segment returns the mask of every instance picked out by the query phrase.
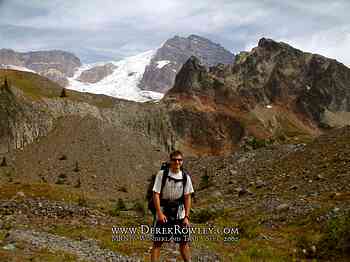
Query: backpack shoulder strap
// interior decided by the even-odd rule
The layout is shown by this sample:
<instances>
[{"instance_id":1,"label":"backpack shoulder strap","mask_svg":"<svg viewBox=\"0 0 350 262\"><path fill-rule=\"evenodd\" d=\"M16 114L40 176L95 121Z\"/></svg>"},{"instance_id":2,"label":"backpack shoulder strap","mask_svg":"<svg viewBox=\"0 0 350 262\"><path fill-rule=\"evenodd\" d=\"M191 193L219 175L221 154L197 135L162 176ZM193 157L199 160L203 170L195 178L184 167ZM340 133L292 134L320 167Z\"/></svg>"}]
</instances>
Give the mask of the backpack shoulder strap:
<instances>
[{"instance_id":1,"label":"backpack shoulder strap","mask_svg":"<svg viewBox=\"0 0 350 262\"><path fill-rule=\"evenodd\" d=\"M185 189L187 182L188 176L187 178L188 174L183 170L182 169L182 174L183 188L183 197L185 193Z\"/></svg>"},{"instance_id":2,"label":"backpack shoulder strap","mask_svg":"<svg viewBox=\"0 0 350 262\"><path fill-rule=\"evenodd\" d=\"M163 171L162 181L160 194L160 198L162 198L162 195L163 189L165 185L169 172L169 168L165 168Z\"/></svg>"}]
</instances>

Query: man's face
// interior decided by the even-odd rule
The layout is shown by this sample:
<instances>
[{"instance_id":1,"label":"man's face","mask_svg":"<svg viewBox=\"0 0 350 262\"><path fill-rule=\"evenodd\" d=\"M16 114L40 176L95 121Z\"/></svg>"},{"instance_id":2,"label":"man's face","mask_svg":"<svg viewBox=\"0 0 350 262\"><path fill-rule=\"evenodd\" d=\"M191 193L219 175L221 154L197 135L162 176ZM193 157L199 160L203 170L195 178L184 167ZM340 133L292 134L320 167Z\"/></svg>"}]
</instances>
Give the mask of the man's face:
<instances>
[{"instance_id":1,"label":"man's face","mask_svg":"<svg viewBox=\"0 0 350 262\"><path fill-rule=\"evenodd\" d=\"M181 155L175 155L177 156L173 156L170 160L171 169L175 170L179 170L183 162L183 159Z\"/></svg>"}]
</instances>

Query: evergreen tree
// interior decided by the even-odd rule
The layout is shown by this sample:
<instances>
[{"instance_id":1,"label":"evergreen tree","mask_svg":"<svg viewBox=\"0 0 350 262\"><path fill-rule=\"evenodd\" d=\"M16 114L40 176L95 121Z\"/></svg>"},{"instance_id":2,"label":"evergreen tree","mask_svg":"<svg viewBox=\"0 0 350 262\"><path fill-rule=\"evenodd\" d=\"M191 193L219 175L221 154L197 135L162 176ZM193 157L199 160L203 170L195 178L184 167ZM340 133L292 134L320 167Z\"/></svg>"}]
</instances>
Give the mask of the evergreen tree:
<instances>
[{"instance_id":1,"label":"evergreen tree","mask_svg":"<svg viewBox=\"0 0 350 262\"><path fill-rule=\"evenodd\" d=\"M10 84L7 78L7 76L5 76L3 84L1 85L0 86L5 89L9 90Z\"/></svg>"},{"instance_id":2,"label":"evergreen tree","mask_svg":"<svg viewBox=\"0 0 350 262\"><path fill-rule=\"evenodd\" d=\"M8 81L6 76L5 75L4 86L5 88L9 88L9 86Z\"/></svg>"},{"instance_id":3,"label":"evergreen tree","mask_svg":"<svg viewBox=\"0 0 350 262\"><path fill-rule=\"evenodd\" d=\"M4 156L0 165L2 167L6 167L7 166L7 162L5 157Z\"/></svg>"},{"instance_id":4,"label":"evergreen tree","mask_svg":"<svg viewBox=\"0 0 350 262\"><path fill-rule=\"evenodd\" d=\"M79 165L77 160L75 163L75 168L72 170L75 172L79 172L80 170Z\"/></svg>"},{"instance_id":5,"label":"evergreen tree","mask_svg":"<svg viewBox=\"0 0 350 262\"><path fill-rule=\"evenodd\" d=\"M66 89L64 87L61 92L60 97L63 98L67 97Z\"/></svg>"}]
</instances>

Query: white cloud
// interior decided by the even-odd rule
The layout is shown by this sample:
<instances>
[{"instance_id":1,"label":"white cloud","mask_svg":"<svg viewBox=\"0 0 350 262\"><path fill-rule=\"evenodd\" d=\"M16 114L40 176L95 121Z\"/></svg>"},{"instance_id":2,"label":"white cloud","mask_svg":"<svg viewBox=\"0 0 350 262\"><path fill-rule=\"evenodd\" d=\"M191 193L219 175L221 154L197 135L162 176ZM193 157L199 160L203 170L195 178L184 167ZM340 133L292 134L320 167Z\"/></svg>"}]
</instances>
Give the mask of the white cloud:
<instances>
[{"instance_id":1,"label":"white cloud","mask_svg":"<svg viewBox=\"0 0 350 262\"><path fill-rule=\"evenodd\" d=\"M348 52L350 44L350 26L344 26L340 27L334 28L328 30L316 32L307 36L297 37L299 38L284 39L280 39L283 41L287 41L293 46L304 51L320 54L327 57L336 59L341 62L350 67L350 57Z\"/></svg>"},{"instance_id":2,"label":"white cloud","mask_svg":"<svg viewBox=\"0 0 350 262\"><path fill-rule=\"evenodd\" d=\"M350 2L346 0L327 1L323 0L293 0L288 1L272 0L247 0L243 1L221 0L214 1L208 0L135 0L131 1L117 0L52 0L48 1L36 0L0 0L0 29L1 47L20 47L29 49L33 47L58 48L70 50L102 50L107 54L129 55L156 48L168 38L177 35L186 36L190 34L198 34L218 42L228 49L236 51L250 48L256 45L260 37L268 37L278 40L283 40L303 50L320 53L325 56L334 57L349 65L350 55L345 50L349 43L349 30L350 25L347 13L350 8Z\"/></svg>"}]
</instances>

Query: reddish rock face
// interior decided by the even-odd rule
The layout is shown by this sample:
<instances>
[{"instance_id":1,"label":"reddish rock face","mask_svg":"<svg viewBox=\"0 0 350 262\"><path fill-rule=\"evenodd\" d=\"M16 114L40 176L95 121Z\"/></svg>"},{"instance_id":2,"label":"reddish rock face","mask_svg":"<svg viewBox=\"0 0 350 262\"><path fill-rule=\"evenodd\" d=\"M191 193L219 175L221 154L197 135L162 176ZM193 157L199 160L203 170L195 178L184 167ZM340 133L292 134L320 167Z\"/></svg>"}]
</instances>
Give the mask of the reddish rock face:
<instances>
[{"instance_id":1,"label":"reddish rock face","mask_svg":"<svg viewBox=\"0 0 350 262\"><path fill-rule=\"evenodd\" d=\"M197 155L216 155L228 153L235 150L244 133L244 128L238 120L228 114L217 112L203 112L196 110L182 109L184 110L172 111L170 113L170 120L175 131L178 137L182 139L184 148Z\"/></svg>"},{"instance_id":2,"label":"reddish rock face","mask_svg":"<svg viewBox=\"0 0 350 262\"><path fill-rule=\"evenodd\" d=\"M177 106L173 105L172 122L181 126L189 132L178 131L185 144L195 141L200 152L200 145L206 145L210 152L224 152L233 145L238 143L241 137L248 135L262 138L311 136L312 137L321 133L325 127L350 124L350 89L346 88L350 85L350 70L337 61L314 54L305 53L284 43L278 43L269 39L261 39L258 46L251 51L237 55L235 61L232 65L221 65L208 69L200 63L199 59L192 57L186 62L176 77L175 85L165 96L164 101L170 104L174 102ZM225 141L222 145L210 132L217 129L213 126L225 123L222 119L227 119L227 123L232 123L231 129L227 129L223 136ZM196 125L203 133L193 134ZM220 116L220 121L213 115Z\"/></svg>"}]
</instances>

